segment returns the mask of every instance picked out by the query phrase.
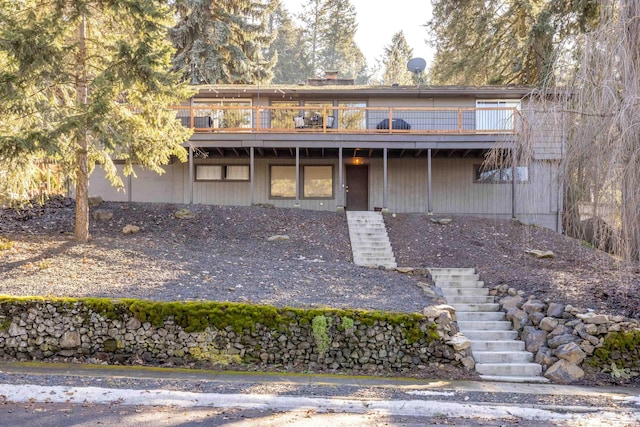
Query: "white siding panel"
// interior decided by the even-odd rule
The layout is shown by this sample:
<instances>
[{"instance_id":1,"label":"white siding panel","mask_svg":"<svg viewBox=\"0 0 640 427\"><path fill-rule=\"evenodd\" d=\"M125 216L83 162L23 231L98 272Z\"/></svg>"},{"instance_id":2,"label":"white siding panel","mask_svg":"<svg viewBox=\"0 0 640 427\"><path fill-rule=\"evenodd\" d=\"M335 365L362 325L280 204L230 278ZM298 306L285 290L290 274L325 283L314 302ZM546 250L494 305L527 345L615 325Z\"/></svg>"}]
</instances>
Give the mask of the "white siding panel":
<instances>
[{"instance_id":1,"label":"white siding panel","mask_svg":"<svg viewBox=\"0 0 640 427\"><path fill-rule=\"evenodd\" d=\"M131 179L131 196L133 201L142 202L155 202L170 203L174 202L173 197L173 186L174 182L173 177L174 173L174 169L173 165L167 165L163 167L165 173L161 174L145 169L138 167L134 167L135 177Z\"/></svg>"},{"instance_id":2,"label":"white siding panel","mask_svg":"<svg viewBox=\"0 0 640 427\"><path fill-rule=\"evenodd\" d=\"M103 200L108 201L126 202L128 198L126 187L129 179L122 174L123 166L121 165L116 165L116 167L118 174L122 180L125 187L124 189L119 189L111 185L106 176L104 169L100 166L96 166L90 177L89 195L101 196Z\"/></svg>"}]
</instances>

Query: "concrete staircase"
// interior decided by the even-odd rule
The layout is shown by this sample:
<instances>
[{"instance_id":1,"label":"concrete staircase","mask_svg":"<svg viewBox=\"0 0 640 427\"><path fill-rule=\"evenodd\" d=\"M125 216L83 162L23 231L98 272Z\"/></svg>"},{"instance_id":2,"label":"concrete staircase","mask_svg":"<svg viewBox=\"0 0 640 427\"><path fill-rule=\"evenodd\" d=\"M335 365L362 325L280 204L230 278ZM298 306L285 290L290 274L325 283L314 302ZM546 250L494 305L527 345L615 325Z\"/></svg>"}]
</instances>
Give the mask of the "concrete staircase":
<instances>
[{"instance_id":1,"label":"concrete staircase","mask_svg":"<svg viewBox=\"0 0 640 427\"><path fill-rule=\"evenodd\" d=\"M544 383L550 382L541 376L542 366L533 362L533 354L525 350L524 342L518 340L518 333L512 329L512 323L505 318L505 313L501 312L493 296L489 296L489 289L485 288L474 268L456 269L429 268L429 270L436 286L440 288L448 303L455 308L460 332L471 341L472 354L476 362L476 370L482 379L494 381Z\"/></svg>"},{"instance_id":2,"label":"concrete staircase","mask_svg":"<svg viewBox=\"0 0 640 427\"><path fill-rule=\"evenodd\" d=\"M397 267L396 261L391 246L382 214L380 212L362 211L347 211L347 217L354 264L361 266L395 268Z\"/></svg>"}]
</instances>

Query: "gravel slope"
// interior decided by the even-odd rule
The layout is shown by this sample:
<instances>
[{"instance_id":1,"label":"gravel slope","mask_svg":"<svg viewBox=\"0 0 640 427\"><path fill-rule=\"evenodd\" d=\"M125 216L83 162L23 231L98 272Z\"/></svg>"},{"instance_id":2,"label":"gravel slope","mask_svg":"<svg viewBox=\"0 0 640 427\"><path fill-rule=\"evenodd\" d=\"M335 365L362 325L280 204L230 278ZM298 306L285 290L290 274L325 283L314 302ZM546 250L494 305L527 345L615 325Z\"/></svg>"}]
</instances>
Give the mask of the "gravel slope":
<instances>
[{"instance_id":1,"label":"gravel slope","mask_svg":"<svg viewBox=\"0 0 640 427\"><path fill-rule=\"evenodd\" d=\"M346 219L344 215L296 209L274 209L259 207L178 206L174 205L104 203L98 208L111 210L114 214L111 221L91 221L92 240L87 244L75 244L69 235L73 228L73 202L63 200L48 204L46 209L33 209L23 212L4 210L0 221L0 235L15 241L14 248L0 253L0 294L65 296L130 297L157 300L198 300L237 301L293 307L332 307L414 312L432 303L416 285L417 278L389 271L358 267L352 264ZM127 223L141 227L140 234L122 235L122 229ZM175 218L175 212L188 207L194 216L187 219ZM268 241L273 235L288 235L290 240Z\"/></svg>"},{"instance_id":2,"label":"gravel slope","mask_svg":"<svg viewBox=\"0 0 640 427\"><path fill-rule=\"evenodd\" d=\"M312 307L328 306L413 312L433 302L415 284L424 278L388 271L357 267L352 264L346 219L343 214L295 209L276 209L261 207L188 206L159 204L103 203L99 208L113 211L111 221L91 221L92 240L87 244L76 244L70 239L73 228L73 200L57 199L44 206L20 211L9 209L0 210L0 235L14 241L14 248L0 252L0 294L25 295L131 297L159 300L197 300L242 301L281 306ZM434 224L427 215L399 214L385 217L398 265L413 267L475 267L489 286L505 284L547 300L559 301L581 307L638 318L640 314L640 276L637 270L622 270L614 257L586 246L575 240L542 228L525 226L513 221L454 216L448 225ZM552 250L557 256L552 259L536 259L524 253L526 249ZM141 233L123 236L122 229L127 223L141 227ZM174 214L182 208L192 209L193 218L179 219ZM290 236L288 241L268 241L268 237L280 234Z\"/></svg>"}]
</instances>

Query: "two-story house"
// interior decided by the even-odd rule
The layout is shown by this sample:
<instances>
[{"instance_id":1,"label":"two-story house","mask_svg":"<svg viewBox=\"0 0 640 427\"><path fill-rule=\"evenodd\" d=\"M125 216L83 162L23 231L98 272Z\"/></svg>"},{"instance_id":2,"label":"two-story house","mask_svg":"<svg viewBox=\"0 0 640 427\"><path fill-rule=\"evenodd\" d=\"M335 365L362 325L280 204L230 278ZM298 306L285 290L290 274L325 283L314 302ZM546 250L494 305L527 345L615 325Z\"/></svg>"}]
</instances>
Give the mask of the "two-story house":
<instances>
[{"instance_id":1,"label":"two-story house","mask_svg":"<svg viewBox=\"0 0 640 427\"><path fill-rule=\"evenodd\" d=\"M272 204L277 207L296 207L319 210L379 210L391 212L443 215L469 215L516 219L561 231L562 192L557 176L561 152L559 132L553 131L534 146L533 160L525 165L509 161L500 167L482 167L485 157L492 148L501 147L508 156L515 151L527 130L529 87L354 86L347 81L330 79L311 80L305 85L280 85L276 86L234 85L201 87L193 98L176 108L178 119L195 130L185 147L189 152L189 163L175 162L167 166L163 175L136 169L136 178L124 179L126 192L111 187L100 170L93 172L89 192L101 195L105 200L230 205Z\"/></svg>"}]
</instances>

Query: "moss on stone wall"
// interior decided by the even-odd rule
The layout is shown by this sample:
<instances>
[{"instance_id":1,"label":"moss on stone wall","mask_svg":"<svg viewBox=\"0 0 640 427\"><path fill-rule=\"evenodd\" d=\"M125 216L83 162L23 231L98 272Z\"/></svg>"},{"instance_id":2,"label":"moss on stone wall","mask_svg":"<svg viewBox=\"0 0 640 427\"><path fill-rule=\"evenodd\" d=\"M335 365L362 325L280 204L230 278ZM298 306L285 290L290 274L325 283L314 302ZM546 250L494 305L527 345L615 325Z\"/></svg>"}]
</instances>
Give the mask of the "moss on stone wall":
<instances>
[{"instance_id":1,"label":"moss on stone wall","mask_svg":"<svg viewBox=\"0 0 640 427\"><path fill-rule=\"evenodd\" d=\"M129 299L87 298L66 298L14 297L0 296L0 304L13 304L30 305L49 301L71 306L85 306L109 320L120 319L126 314L131 314L143 323L148 322L155 327L161 327L168 318L173 318L173 321L187 332L201 332L210 326L220 330L230 328L235 332L253 331L258 323L272 330L286 331L293 322L302 325L311 325L316 316L325 316L328 320L335 319L338 325L341 319L350 319L349 328L360 323L370 327L380 322L403 329L408 342L412 344L426 338L428 343L438 339L437 324L427 323L421 314L341 309L313 309L281 308L269 306L229 302L169 302ZM327 327L331 327L330 320Z\"/></svg>"},{"instance_id":2,"label":"moss on stone wall","mask_svg":"<svg viewBox=\"0 0 640 427\"><path fill-rule=\"evenodd\" d=\"M593 356L589 359L588 363L592 366L597 367L601 369L610 366L612 362L619 364L622 360L624 366L640 367L640 331L636 330L622 332L611 332L606 335L603 341L602 346L596 349Z\"/></svg>"}]
</instances>

